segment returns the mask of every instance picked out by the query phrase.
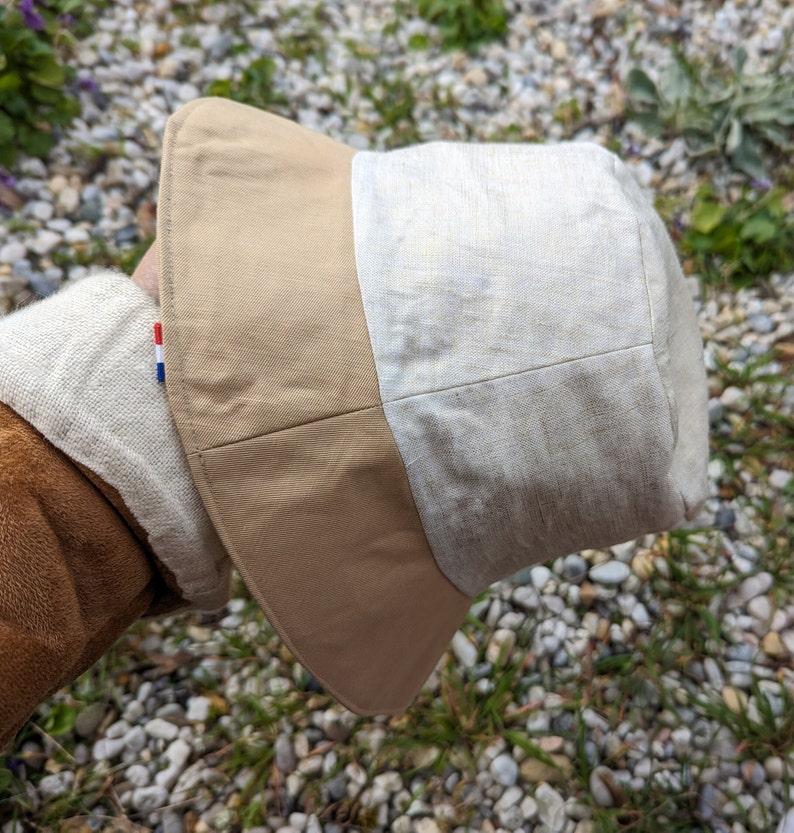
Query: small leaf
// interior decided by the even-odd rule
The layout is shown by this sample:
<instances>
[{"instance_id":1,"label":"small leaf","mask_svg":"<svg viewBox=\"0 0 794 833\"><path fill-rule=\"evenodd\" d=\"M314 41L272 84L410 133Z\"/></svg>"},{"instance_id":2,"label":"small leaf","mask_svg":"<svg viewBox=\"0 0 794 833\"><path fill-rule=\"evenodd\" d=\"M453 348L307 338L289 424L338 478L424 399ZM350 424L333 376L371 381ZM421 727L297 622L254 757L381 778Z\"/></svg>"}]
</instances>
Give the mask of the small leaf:
<instances>
[{"instance_id":1,"label":"small leaf","mask_svg":"<svg viewBox=\"0 0 794 833\"><path fill-rule=\"evenodd\" d=\"M731 154L741 145L743 137L743 127L741 121L737 118L731 119L725 143L726 153Z\"/></svg>"},{"instance_id":2,"label":"small leaf","mask_svg":"<svg viewBox=\"0 0 794 833\"><path fill-rule=\"evenodd\" d=\"M0 794L7 795L13 783L13 773L8 769L4 767L0 767Z\"/></svg>"},{"instance_id":3,"label":"small leaf","mask_svg":"<svg viewBox=\"0 0 794 833\"><path fill-rule=\"evenodd\" d=\"M708 235L716 228L723 219L726 213L726 208L712 201L703 201L697 203L691 214L691 222L694 229L701 234Z\"/></svg>"},{"instance_id":4,"label":"small leaf","mask_svg":"<svg viewBox=\"0 0 794 833\"><path fill-rule=\"evenodd\" d=\"M43 730L51 735L57 736L65 734L70 731L74 726L76 715L76 709L68 704L62 703L56 705L44 723Z\"/></svg>"},{"instance_id":5,"label":"small leaf","mask_svg":"<svg viewBox=\"0 0 794 833\"><path fill-rule=\"evenodd\" d=\"M733 166L754 178L759 179L765 178L765 172L758 145L752 138L745 133L741 143L731 155L731 159Z\"/></svg>"},{"instance_id":6,"label":"small leaf","mask_svg":"<svg viewBox=\"0 0 794 833\"><path fill-rule=\"evenodd\" d=\"M735 71L737 76L742 74L745 65L748 57L748 54L744 46L740 46L736 51L734 58Z\"/></svg>"},{"instance_id":7,"label":"small leaf","mask_svg":"<svg viewBox=\"0 0 794 833\"><path fill-rule=\"evenodd\" d=\"M790 143L790 141L786 131L775 125L768 124L756 125L756 132L763 139L781 150L786 150Z\"/></svg>"},{"instance_id":8,"label":"small leaf","mask_svg":"<svg viewBox=\"0 0 794 833\"><path fill-rule=\"evenodd\" d=\"M0 110L0 144L12 141L14 136L14 124L11 118Z\"/></svg>"},{"instance_id":9,"label":"small leaf","mask_svg":"<svg viewBox=\"0 0 794 833\"><path fill-rule=\"evenodd\" d=\"M65 69L53 60L41 63L36 71L29 73L28 78L34 82L49 87L59 87L65 82Z\"/></svg>"},{"instance_id":10,"label":"small leaf","mask_svg":"<svg viewBox=\"0 0 794 833\"><path fill-rule=\"evenodd\" d=\"M676 61L668 66L662 73L660 77L659 90L660 94L668 103L674 107L682 106L691 96L691 82L680 62Z\"/></svg>"},{"instance_id":11,"label":"small leaf","mask_svg":"<svg viewBox=\"0 0 794 833\"><path fill-rule=\"evenodd\" d=\"M6 95L18 91L21 85L21 80L18 74L14 72L7 72L0 76L0 100Z\"/></svg>"},{"instance_id":12,"label":"small leaf","mask_svg":"<svg viewBox=\"0 0 794 833\"><path fill-rule=\"evenodd\" d=\"M772 219L762 214L757 214L750 218L742 225L739 236L743 240L752 240L757 243L762 244L774 239L778 231L778 227Z\"/></svg>"},{"instance_id":13,"label":"small leaf","mask_svg":"<svg viewBox=\"0 0 794 833\"><path fill-rule=\"evenodd\" d=\"M633 99L638 102L649 104L658 104L658 94L656 86L647 74L639 69L635 68L630 71L626 80L626 87L628 95Z\"/></svg>"},{"instance_id":14,"label":"small leaf","mask_svg":"<svg viewBox=\"0 0 794 833\"><path fill-rule=\"evenodd\" d=\"M226 79L212 81L207 90L207 95L215 97L231 98L233 89L231 80Z\"/></svg>"}]
</instances>

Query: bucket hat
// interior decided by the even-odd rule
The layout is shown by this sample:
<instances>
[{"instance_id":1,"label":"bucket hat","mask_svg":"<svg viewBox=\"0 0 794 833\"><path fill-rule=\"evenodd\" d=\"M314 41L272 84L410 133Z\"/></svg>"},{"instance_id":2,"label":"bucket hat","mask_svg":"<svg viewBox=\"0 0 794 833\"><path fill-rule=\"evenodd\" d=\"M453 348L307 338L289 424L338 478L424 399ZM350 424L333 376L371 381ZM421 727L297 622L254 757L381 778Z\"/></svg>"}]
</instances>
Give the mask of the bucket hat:
<instances>
[{"instance_id":1,"label":"bucket hat","mask_svg":"<svg viewBox=\"0 0 794 833\"><path fill-rule=\"evenodd\" d=\"M281 118L229 101L203 98L180 109L166 129L158 211L162 320L168 396L195 483L223 544L253 595L297 659L344 704L362 715L404 710L426 680L477 594L520 568L586 547L603 547L693 519L706 496L707 429L705 372L694 308L665 228L626 168L614 155L592 144L531 145L434 143L387 152L359 152Z\"/></svg>"}]
</instances>

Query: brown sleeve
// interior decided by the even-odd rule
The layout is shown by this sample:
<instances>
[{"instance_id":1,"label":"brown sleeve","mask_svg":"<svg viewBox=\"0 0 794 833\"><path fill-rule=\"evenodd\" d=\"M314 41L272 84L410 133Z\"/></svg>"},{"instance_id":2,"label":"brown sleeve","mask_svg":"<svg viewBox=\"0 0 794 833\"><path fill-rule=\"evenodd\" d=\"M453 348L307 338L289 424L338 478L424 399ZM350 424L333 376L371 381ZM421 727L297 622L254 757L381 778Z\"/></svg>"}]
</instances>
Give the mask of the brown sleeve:
<instances>
[{"instance_id":1,"label":"brown sleeve","mask_svg":"<svg viewBox=\"0 0 794 833\"><path fill-rule=\"evenodd\" d=\"M39 703L90 667L134 620L147 613L158 613L181 606L181 601L155 562L142 533L115 492L92 473L80 469L7 406L0 404L0 750L13 736Z\"/></svg>"}]
</instances>

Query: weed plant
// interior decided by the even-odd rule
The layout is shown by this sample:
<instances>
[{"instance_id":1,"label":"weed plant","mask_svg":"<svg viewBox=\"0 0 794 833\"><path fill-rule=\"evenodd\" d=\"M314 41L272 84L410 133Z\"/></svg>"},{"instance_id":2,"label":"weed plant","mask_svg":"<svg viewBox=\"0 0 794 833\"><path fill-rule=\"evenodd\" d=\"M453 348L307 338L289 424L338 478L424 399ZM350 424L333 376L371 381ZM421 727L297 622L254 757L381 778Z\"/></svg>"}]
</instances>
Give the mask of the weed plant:
<instances>
[{"instance_id":1,"label":"weed plant","mask_svg":"<svg viewBox=\"0 0 794 833\"><path fill-rule=\"evenodd\" d=\"M57 141L57 128L67 126L80 112L79 100L74 89L75 71L66 61L77 37L85 35L90 28L88 21L90 5L79 0L50 0L46 3L35 0L22 0L15 4L0 4L0 165L10 169L14 164L20 151L34 157L45 157Z\"/></svg>"},{"instance_id":2,"label":"weed plant","mask_svg":"<svg viewBox=\"0 0 794 833\"><path fill-rule=\"evenodd\" d=\"M277 112L285 115L290 112L287 98L276 90L274 82L277 68L275 60L269 56L263 56L250 63L242 73L238 80L225 79L216 81L208 86L207 95L227 98L258 108Z\"/></svg>"},{"instance_id":3,"label":"weed plant","mask_svg":"<svg viewBox=\"0 0 794 833\"><path fill-rule=\"evenodd\" d=\"M417 0L416 10L420 17L438 26L442 43L445 48L473 51L484 43L503 37L507 33L508 24L507 15L503 0ZM422 42L415 46L424 46Z\"/></svg>"},{"instance_id":4,"label":"weed plant","mask_svg":"<svg viewBox=\"0 0 794 833\"><path fill-rule=\"evenodd\" d=\"M681 231L674 231L680 242L679 251L689 271L695 273L707 284L728 285L738 288L767 283L772 274L794 271L794 212L785 189L774 187L759 195L757 191L746 189L735 201L728 203L721 201L711 186L705 186L695 195L690 213L689 224Z\"/></svg>"},{"instance_id":5,"label":"weed plant","mask_svg":"<svg viewBox=\"0 0 794 833\"><path fill-rule=\"evenodd\" d=\"M678 51L655 83L643 69L633 68L625 79L629 107L628 116L649 132L669 136L683 135L693 156L723 153L734 168L755 179L763 179L768 174L762 157L765 150L782 156L790 151L794 140L794 76L779 75L773 67L765 74L746 73L747 52L741 47L735 53L732 68L712 67L689 61Z\"/></svg>"}]
</instances>

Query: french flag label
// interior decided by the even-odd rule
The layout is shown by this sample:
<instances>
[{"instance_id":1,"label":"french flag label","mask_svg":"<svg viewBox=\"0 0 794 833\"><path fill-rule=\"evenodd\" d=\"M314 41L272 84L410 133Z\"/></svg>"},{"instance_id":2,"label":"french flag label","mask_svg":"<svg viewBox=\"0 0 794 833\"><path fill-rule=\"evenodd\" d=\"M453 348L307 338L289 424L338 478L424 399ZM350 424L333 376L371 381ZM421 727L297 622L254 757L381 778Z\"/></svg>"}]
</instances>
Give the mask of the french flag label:
<instances>
[{"instance_id":1,"label":"french flag label","mask_svg":"<svg viewBox=\"0 0 794 833\"><path fill-rule=\"evenodd\" d=\"M157 378L158 382L165 383L165 372L163 348L162 327L161 322L156 322L154 325L155 351L156 356Z\"/></svg>"}]
</instances>

